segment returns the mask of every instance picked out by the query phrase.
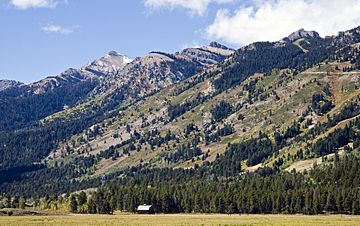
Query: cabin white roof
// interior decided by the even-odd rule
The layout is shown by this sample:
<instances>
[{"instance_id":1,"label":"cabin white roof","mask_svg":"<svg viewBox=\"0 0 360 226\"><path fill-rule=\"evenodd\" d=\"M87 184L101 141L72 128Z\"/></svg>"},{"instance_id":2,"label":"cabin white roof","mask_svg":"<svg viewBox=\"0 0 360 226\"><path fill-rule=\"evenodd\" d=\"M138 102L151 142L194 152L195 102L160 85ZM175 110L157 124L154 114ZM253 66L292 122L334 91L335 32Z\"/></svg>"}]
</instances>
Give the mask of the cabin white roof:
<instances>
[{"instance_id":1,"label":"cabin white roof","mask_svg":"<svg viewBox=\"0 0 360 226\"><path fill-rule=\"evenodd\" d=\"M152 205L148 205L144 204L145 205L139 205L137 209L139 211L149 211Z\"/></svg>"}]
</instances>

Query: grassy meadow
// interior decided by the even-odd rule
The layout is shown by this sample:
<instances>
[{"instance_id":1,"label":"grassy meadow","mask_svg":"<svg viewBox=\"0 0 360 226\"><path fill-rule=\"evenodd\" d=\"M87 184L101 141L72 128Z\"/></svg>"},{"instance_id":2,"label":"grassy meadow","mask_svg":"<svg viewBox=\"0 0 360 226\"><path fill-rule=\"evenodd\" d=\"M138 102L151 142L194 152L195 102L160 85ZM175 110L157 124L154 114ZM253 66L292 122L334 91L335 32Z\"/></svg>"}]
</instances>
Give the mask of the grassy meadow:
<instances>
[{"instance_id":1,"label":"grassy meadow","mask_svg":"<svg viewBox=\"0 0 360 226\"><path fill-rule=\"evenodd\" d=\"M250 225L254 226L261 225L265 225L278 226L283 225L306 226L310 226L325 225L329 226L356 225L360 225L360 216L340 215L319 215L315 216L293 215L231 215L209 214L170 214L148 215L139 215L133 214L127 215L122 214L118 215L80 215L46 216L4 216L0 217L0 225L3 226L58 226L83 226L128 225Z\"/></svg>"}]
</instances>

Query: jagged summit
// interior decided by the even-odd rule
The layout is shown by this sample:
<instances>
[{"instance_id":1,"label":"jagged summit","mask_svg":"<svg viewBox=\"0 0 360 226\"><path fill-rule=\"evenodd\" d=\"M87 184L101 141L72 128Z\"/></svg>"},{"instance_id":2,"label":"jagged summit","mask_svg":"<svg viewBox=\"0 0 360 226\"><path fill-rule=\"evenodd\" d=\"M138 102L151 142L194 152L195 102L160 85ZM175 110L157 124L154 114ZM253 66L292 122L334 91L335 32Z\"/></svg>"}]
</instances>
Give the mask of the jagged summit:
<instances>
[{"instance_id":1,"label":"jagged summit","mask_svg":"<svg viewBox=\"0 0 360 226\"><path fill-rule=\"evenodd\" d=\"M39 81L26 85L30 88L30 92L36 94L41 94L54 89L58 87L62 87L70 84L72 85L76 84L80 82L97 80L116 74L120 70L126 65L133 60L123 54L119 53L115 51L111 51L106 55L89 63L78 69L72 68L67 69L59 74L54 76L49 76ZM4 85L0 84L0 91L6 89L1 87L8 87L10 83L8 81L6 86L4 81Z\"/></svg>"},{"instance_id":2,"label":"jagged summit","mask_svg":"<svg viewBox=\"0 0 360 226\"><path fill-rule=\"evenodd\" d=\"M107 55L96 60L92 62L81 68L82 71L86 71L89 72L102 76L106 74L112 74L123 68L128 63L132 62L132 59L131 59L125 55L122 54L115 51L110 51Z\"/></svg>"},{"instance_id":3,"label":"jagged summit","mask_svg":"<svg viewBox=\"0 0 360 226\"><path fill-rule=\"evenodd\" d=\"M100 85L92 92L92 96L104 95L102 93L116 93L123 87L129 87L126 92L132 96L141 95L164 88L183 80L225 59L235 51L222 46L213 44L213 46L218 46L222 48L208 46L204 46L199 48L187 48L181 51L174 53L167 53L159 51L152 51L141 57L137 57L130 63L125 66L115 74L108 76L102 80Z\"/></svg>"},{"instance_id":4,"label":"jagged summit","mask_svg":"<svg viewBox=\"0 0 360 226\"><path fill-rule=\"evenodd\" d=\"M307 31L302 28L303 29L299 29L299 30L292 33L287 37L284 38L283 41L292 42L293 42L299 39L304 38L320 38L320 36L318 32L314 31Z\"/></svg>"}]
</instances>

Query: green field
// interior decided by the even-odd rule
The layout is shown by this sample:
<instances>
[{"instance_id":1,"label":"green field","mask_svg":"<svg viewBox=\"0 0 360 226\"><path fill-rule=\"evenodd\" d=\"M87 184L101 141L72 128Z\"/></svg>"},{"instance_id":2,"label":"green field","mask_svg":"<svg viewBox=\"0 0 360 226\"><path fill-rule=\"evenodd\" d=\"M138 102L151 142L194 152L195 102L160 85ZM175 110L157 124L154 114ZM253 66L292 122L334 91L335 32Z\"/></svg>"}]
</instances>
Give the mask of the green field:
<instances>
[{"instance_id":1,"label":"green field","mask_svg":"<svg viewBox=\"0 0 360 226\"><path fill-rule=\"evenodd\" d=\"M175 214L143 215L130 214L132 215L75 215L53 216L9 216L0 217L0 226L13 226L18 225L35 226L55 226L59 225L63 226L68 225L75 226L80 225L88 225L92 226L105 225L254 225L288 225L305 226L325 225L329 226L354 225L360 225L360 216L338 215L319 215L315 216L293 215L235 215L203 214Z\"/></svg>"}]
</instances>

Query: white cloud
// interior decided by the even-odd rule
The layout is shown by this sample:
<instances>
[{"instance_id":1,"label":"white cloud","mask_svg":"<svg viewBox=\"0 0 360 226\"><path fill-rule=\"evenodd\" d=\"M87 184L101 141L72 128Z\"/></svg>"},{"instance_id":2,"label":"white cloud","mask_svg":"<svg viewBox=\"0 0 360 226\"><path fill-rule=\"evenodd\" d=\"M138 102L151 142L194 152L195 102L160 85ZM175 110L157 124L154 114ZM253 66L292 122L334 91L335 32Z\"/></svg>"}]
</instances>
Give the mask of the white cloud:
<instances>
[{"instance_id":1,"label":"white cloud","mask_svg":"<svg viewBox=\"0 0 360 226\"><path fill-rule=\"evenodd\" d=\"M214 22L205 29L206 36L210 39L219 39L232 44L241 45L248 44L257 41L276 41L288 35L294 31L303 28L306 30L317 30L322 36L329 35L333 35L340 31L349 29L360 25L360 0L340 0L336 1L322 0L256 0L253 7L241 7L233 12L225 9L218 10Z\"/></svg>"},{"instance_id":2,"label":"white cloud","mask_svg":"<svg viewBox=\"0 0 360 226\"><path fill-rule=\"evenodd\" d=\"M199 44L197 41L193 41L189 43L183 43L180 48L180 49L195 48L199 48L203 45Z\"/></svg>"},{"instance_id":3,"label":"white cloud","mask_svg":"<svg viewBox=\"0 0 360 226\"><path fill-rule=\"evenodd\" d=\"M58 3L57 1L51 0L10 0L10 4L19 9L23 9L23 10L31 8L55 8Z\"/></svg>"},{"instance_id":4,"label":"white cloud","mask_svg":"<svg viewBox=\"0 0 360 226\"><path fill-rule=\"evenodd\" d=\"M177 7L184 8L195 14L202 15L205 13L210 3L217 3L219 4L232 2L235 0L144 0L145 6L149 7L153 9L161 9L159 8L171 9L171 10Z\"/></svg>"},{"instance_id":5,"label":"white cloud","mask_svg":"<svg viewBox=\"0 0 360 226\"><path fill-rule=\"evenodd\" d=\"M62 27L62 26L51 23L50 23L46 25L41 27L41 30L47 33L52 33L65 34L69 34L75 32L79 27L78 25L70 27Z\"/></svg>"}]
</instances>

